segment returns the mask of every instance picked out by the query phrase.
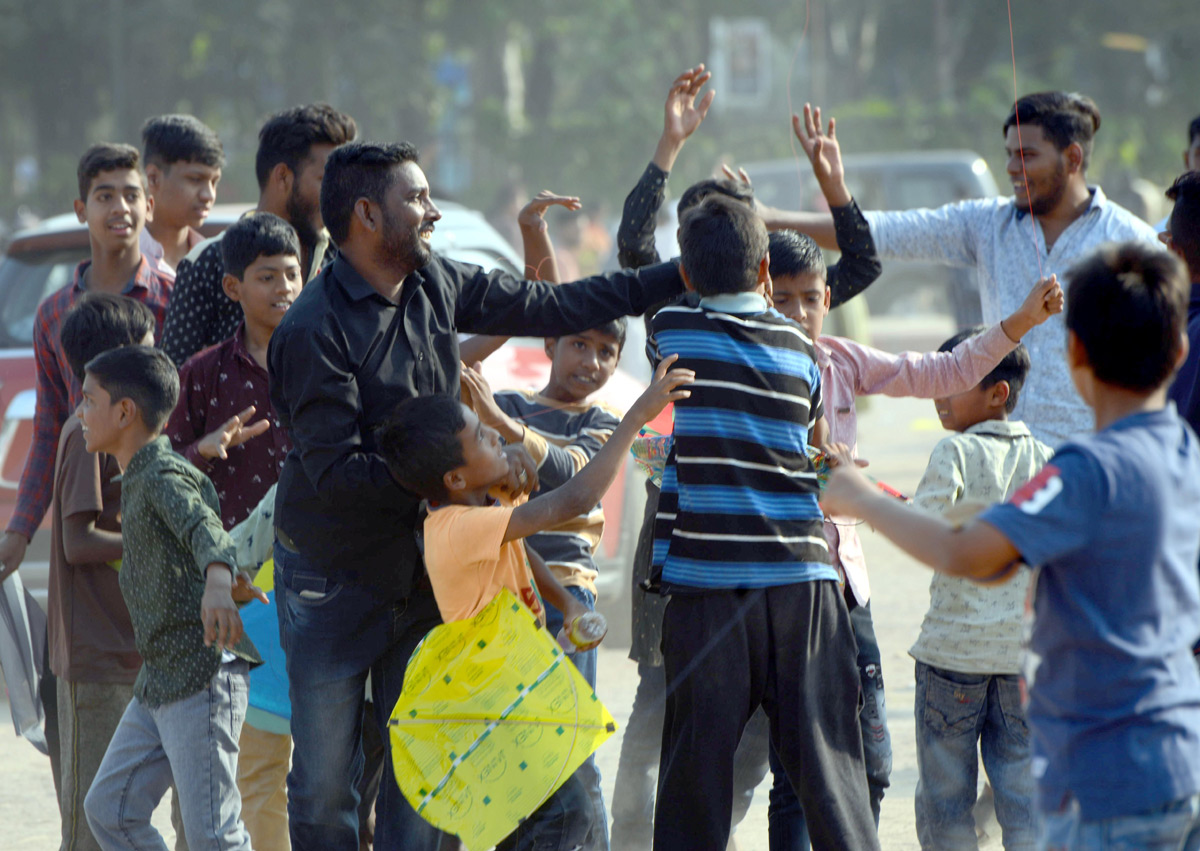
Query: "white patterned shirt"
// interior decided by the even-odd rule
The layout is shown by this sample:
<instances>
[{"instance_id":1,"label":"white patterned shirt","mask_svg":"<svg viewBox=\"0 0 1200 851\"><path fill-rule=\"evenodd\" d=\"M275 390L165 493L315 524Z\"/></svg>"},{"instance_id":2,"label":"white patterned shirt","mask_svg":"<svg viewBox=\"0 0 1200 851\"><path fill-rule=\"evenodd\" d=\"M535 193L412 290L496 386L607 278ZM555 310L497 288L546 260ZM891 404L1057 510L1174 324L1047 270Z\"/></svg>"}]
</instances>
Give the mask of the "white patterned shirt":
<instances>
[{"instance_id":1,"label":"white patterned shirt","mask_svg":"<svg viewBox=\"0 0 1200 851\"><path fill-rule=\"evenodd\" d=\"M1017 674L1020 670L1024 607L1031 571L1022 568L1010 581L994 585L982 585L969 579L936 573L930 583L930 606L910 655L922 663L953 671L980 674ZM944 514L957 505L984 507L1007 500L1045 465L1054 452L1034 437L1022 421L987 420L941 440L934 449L913 501L916 506L933 514Z\"/></svg>"},{"instance_id":2,"label":"white patterned shirt","mask_svg":"<svg viewBox=\"0 0 1200 851\"><path fill-rule=\"evenodd\" d=\"M1135 239L1160 246L1154 229L1129 211L1106 199L1100 187L1091 187L1092 199L1088 209L1064 230L1047 253L1040 224L1016 207L1011 198L993 198L964 201L933 209L865 213L880 257L938 262L976 268L985 324L1000 322L1020 306L1039 277L1055 274L1066 287L1065 272L1101 244ZM1062 314L1031 330L1023 339L1032 359L1032 368L1013 416L1027 423L1033 435L1052 446L1094 430L1094 418L1074 388L1065 359L1066 333Z\"/></svg>"}]
</instances>

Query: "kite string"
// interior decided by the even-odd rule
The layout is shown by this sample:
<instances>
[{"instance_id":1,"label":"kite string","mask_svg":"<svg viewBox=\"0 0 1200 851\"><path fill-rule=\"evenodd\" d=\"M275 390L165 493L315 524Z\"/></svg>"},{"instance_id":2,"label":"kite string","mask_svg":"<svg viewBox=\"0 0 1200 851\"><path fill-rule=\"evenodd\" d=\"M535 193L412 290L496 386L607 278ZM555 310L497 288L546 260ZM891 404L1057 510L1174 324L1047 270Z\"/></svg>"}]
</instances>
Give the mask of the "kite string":
<instances>
[{"instance_id":1,"label":"kite string","mask_svg":"<svg viewBox=\"0 0 1200 851\"><path fill-rule=\"evenodd\" d=\"M811 0L806 0L804 25L801 35L796 42L785 83L789 114L789 123L792 116L796 114L793 103L791 88L791 83L799 53L809 28ZM790 147L797 166L797 178L800 189L799 199L803 199L804 173L804 165L799 156L796 146L795 132L789 132L789 139Z\"/></svg>"},{"instance_id":2,"label":"kite string","mask_svg":"<svg viewBox=\"0 0 1200 851\"><path fill-rule=\"evenodd\" d=\"M1037 222L1032 210L1032 198L1026 173L1024 152L1018 106L1019 98L1017 83L1017 68L1015 56L1015 41L1011 10L1011 0L1006 0L1010 35L1010 49L1012 61L1012 70L1015 124L1017 132L1019 153L1021 161L1022 175L1027 198L1030 204L1029 214L1031 235L1031 240L1038 266L1038 275L1040 281L1044 276L1041 259L1041 250L1038 245L1037 236Z\"/></svg>"}]
</instances>

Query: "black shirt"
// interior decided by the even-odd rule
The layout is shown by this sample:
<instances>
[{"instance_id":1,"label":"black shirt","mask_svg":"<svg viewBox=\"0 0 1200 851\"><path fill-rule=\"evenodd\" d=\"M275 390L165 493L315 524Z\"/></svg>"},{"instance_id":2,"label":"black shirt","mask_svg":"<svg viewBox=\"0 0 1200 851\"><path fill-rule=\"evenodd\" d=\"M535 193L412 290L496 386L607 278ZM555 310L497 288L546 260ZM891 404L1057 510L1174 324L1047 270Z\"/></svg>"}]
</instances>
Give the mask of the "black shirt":
<instances>
[{"instance_id":1,"label":"black shirt","mask_svg":"<svg viewBox=\"0 0 1200 851\"><path fill-rule=\"evenodd\" d=\"M478 267L437 256L425 267L407 277L396 305L379 294L341 257L308 284L272 336L268 354L272 402L281 425L290 430L293 446L278 480L276 525L319 569L341 581L369 585L396 597L406 597L422 567L413 536L419 499L394 482L377 450L374 430L402 399L419 395L459 393L459 332L512 336L556 336L594 327L619 316L644 312L648 306L681 293L683 281L672 263L560 285L521 280L501 271L485 273Z\"/></svg>"}]
</instances>

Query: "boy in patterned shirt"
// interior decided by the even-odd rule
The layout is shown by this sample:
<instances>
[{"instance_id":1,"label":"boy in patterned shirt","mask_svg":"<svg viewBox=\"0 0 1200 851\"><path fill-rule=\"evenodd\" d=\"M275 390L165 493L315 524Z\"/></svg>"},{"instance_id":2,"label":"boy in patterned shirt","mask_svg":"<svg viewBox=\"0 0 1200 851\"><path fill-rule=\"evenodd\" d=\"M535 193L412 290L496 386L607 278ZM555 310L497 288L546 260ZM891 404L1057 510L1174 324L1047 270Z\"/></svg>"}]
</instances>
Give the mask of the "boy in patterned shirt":
<instances>
[{"instance_id":1,"label":"boy in patterned shirt","mask_svg":"<svg viewBox=\"0 0 1200 851\"><path fill-rule=\"evenodd\" d=\"M112 454L122 471L123 558L119 585L131 617L136 645L143 661L130 702L112 738L83 806L93 833L103 850L162 846L162 839L149 819L170 783L174 782L190 848L250 849L250 840L240 818L240 800L235 780L239 736L246 708L249 666L261 662L254 647L244 636L236 600L267 599L235 570L236 548L220 523L215 487L202 473L173 451L161 430L178 397L178 376L170 359L163 352L139 345L107 351L87 363L79 410L87 450Z\"/></svg>"},{"instance_id":2,"label":"boy in patterned shirt","mask_svg":"<svg viewBox=\"0 0 1200 851\"><path fill-rule=\"evenodd\" d=\"M1024 604L1029 576L1024 572L1002 585L981 585L964 578L935 574L930 584L930 606L911 654L916 660L916 713L918 780L915 803L917 835L923 849L972 846L976 838L974 814L980 749L994 796L1005 848L1031 848L1036 840L1034 782L1030 765L1029 736L1019 694L1019 671ZM1042 468L1054 453L1017 420L1009 419L1031 366L1025 346L1016 347L973 389L934 400L943 427L956 433L937 444L913 500L916 507L947 517L1007 500ZM981 327L963 331L943 343L938 351L947 352L984 331Z\"/></svg>"}]
</instances>

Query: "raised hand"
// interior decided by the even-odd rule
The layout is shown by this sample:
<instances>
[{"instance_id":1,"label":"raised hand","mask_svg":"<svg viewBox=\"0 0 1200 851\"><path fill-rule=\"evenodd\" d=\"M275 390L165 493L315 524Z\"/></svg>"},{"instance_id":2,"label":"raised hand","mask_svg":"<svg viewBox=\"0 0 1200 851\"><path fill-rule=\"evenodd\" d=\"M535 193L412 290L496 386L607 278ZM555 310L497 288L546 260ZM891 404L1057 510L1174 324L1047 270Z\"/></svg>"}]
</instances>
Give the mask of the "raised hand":
<instances>
[{"instance_id":1,"label":"raised hand","mask_svg":"<svg viewBox=\"0 0 1200 851\"><path fill-rule=\"evenodd\" d=\"M256 413L255 405L248 408L233 417L201 439L197 444L197 452L203 457L209 459L228 459L228 450L264 433L270 428L270 421L265 418L251 425L245 425Z\"/></svg>"},{"instance_id":2,"label":"raised hand","mask_svg":"<svg viewBox=\"0 0 1200 851\"><path fill-rule=\"evenodd\" d=\"M711 72L705 71L705 65L701 64L680 74L671 85L665 102L663 131L654 158L655 164L664 171L670 171L678 154L686 140L703 122L715 96L715 91L708 91L697 103L696 99L704 85L711 79Z\"/></svg>"},{"instance_id":3,"label":"raised hand","mask_svg":"<svg viewBox=\"0 0 1200 851\"><path fill-rule=\"evenodd\" d=\"M682 388L695 380L695 371L688 369L670 369L671 364L678 360L678 354L673 354L663 359L657 366L651 384L634 403L629 410L626 416L643 424L653 419L665 408L668 403L690 397L692 391Z\"/></svg>"},{"instance_id":4,"label":"raised hand","mask_svg":"<svg viewBox=\"0 0 1200 851\"><path fill-rule=\"evenodd\" d=\"M1002 328L1007 336L1014 342L1020 342L1021 338L1033 328L1045 322L1053 315L1063 311L1065 304L1065 296L1056 276L1054 274L1040 280L1035 284L1020 307L1002 321Z\"/></svg>"},{"instance_id":5,"label":"raised hand","mask_svg":"<svg viewBox=\"0 0 1200 851\"><path fill-rule=\"evenodd\" d=\"M831 116L826 130L822 130L822 117L820 107L814 108L806 102L802 116L792 115L793 130L811 164L814 175L831 206L843 206L851 200L844 181L844 171L839 144L836 137L836 122Z\"/></svg>"},{"instance_id":6,"label":"raised hand","mask_svg":"<svg viewBox=\"0 0 1200 851\"><path fill-rule=\"evenodd\" d=\"M580 198L573 196L561 196L547 190L542 190L527 204L522 208L518 215L518 223L522 229L532 229L538 232L544 232L547 226L543 217L546 210L555 205L561 206L572 211L577 211L582 208Z\"/></svg>"}]
</instances>

